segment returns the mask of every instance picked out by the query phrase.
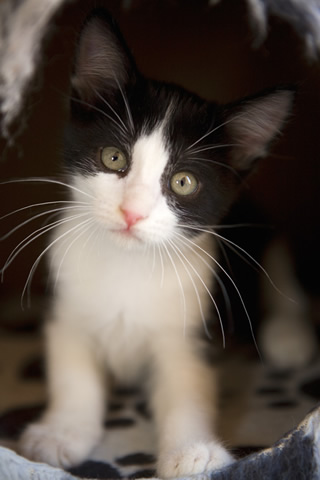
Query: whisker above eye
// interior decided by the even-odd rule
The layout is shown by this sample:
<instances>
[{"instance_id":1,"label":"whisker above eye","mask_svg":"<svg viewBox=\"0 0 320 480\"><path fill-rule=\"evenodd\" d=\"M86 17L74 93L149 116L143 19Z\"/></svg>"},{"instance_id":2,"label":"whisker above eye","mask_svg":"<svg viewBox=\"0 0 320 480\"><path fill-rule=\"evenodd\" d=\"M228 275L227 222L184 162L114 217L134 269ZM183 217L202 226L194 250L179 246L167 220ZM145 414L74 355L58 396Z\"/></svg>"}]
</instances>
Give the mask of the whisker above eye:
<instances>
[{"instance_id":1,"label":"whisker above eye","mask_svg":"<svg viewBox=\"0 0 320 480\"><path fill-rule=\"evenodd\" d=\"M226 121L221 123L202 136L197 140L186 148L185 151L189 151L196 145L213 133L221 128L226 125L232 122L242 116L243 116L243 114L239 114L237 115L236 115L230 119L226 120Z\"/></svg>"},{"instance_id":2,"label":"whisker above eye","mask_svg":"<svg viewBox=\"0 0 320 480\"><path fill-rule=\"evenodd\" d=\"M221 162L211 159L200 157L193 157L192 155L191 159L193 160L197 160L201 162L207 162L207 163L216 165L220 166L229 170L242 181L243 180L241 176L238 171L234 169L231 165L229 165L226 163Z\"/></svg>"},{"instance_id":3,"label":"whisker above eye","mask_svg":"<svg viewBox=\"0 0 320 480\"><path fill-rule=\"evenodd\" d=\"M85 101L75 97L70 97L72 101L88 107L98 113L110 120L118 128L120 132L124 137L127 136L127 131L126 127L125 130L120 123L114 118L103 110ZM104 97L100 98L103 99L103 98Z\"/></svg>"},{"instance_id":4,"label":"whisker above eye","mask_svg":"<svg viewBox=\"0 0 320 480\"><path fill-rule=\"evenodd\" d=\"M127 114L131 130L132 135L133 134L135 129L132 115L128 101L128 100L125 95L116 75L114 75L114 77L118 86L120 92L123 99Z\"/></svg>"},{"instance_id":5,"label":"whisker above eye","mask_svg":"<svg viewBox=\"0 0 320 480\"><path fill-rule=\"evenodd\" d=\"M128 129L126 125L120 116L106 99L95 89L94 88L95 93L102 101L113 113L116 116L120 123L117 122L117 124L122 131L122 126L124 130L124 133L128 133Z\"/></svg>"},{"instance_id":6,"label":"whisker above eye","mask_svg":"<svg viewBox=\"0 0 320 480\"><path fill-rule=\"evenodd\" d=\"M222 148L235 147L239 145L235 144L215 144L213 145L207 145L207 146L196 149L192 149L191 152L192 154L196 154L200 153L204 151L214 150Z\"/></svg>"}]
</instances>

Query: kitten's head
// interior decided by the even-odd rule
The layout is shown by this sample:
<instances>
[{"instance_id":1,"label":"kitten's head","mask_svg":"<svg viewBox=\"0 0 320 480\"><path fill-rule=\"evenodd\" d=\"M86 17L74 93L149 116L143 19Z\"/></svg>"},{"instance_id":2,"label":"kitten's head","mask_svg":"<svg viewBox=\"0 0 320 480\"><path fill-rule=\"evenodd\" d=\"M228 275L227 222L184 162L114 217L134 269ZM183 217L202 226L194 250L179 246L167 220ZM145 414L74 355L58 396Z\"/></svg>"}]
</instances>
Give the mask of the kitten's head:
<instances>
[{"instance_id":1,"label":"kitten's head","mask_svg":"<svg viewBox=\"0 0 320 480\"><path fill-rule=\"evenodd\" d=\"M287 116L293 100L293 91L289 89L278 89L225 106L207 102L177 86L147 80L138 71L134 61L115 24L104 10L94 10L87 20L79 37L72 80L71 118L66 130L65 143L65 163L72 176L74 185L84 193L75 193L77 200L89 201L92 215L98 224L107 231L114 240L128 246L164 241L172 238L181 228L195 236L198 228L215 225L220 221L232 202L244 176L251 171L257 159L265 155L270 143L277 135Z\"/></svg>"}]
</instances>

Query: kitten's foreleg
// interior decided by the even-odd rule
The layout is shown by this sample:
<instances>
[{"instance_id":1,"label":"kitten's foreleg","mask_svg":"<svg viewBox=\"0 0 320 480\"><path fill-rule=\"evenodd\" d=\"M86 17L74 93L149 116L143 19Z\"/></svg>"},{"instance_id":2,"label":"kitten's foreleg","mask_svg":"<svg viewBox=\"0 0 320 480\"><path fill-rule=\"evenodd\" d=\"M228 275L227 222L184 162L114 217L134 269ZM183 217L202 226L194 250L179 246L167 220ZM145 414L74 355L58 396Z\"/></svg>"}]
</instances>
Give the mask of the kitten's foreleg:
<instances>
[{"instance_id":1,"label":"kitten's foreleg","mask_svg":"<svg viewBox=\"0 0 320 480\"><path fill-rule=\"evenodd\" d=\"M163 478L178 477L218 469L232 462L232 457L224 448L217 439L214 431L215 409L215 380L213 371L194 354L189 351L184 345L181 349L171 350L169 346L163 348L162 357L157 363L156 383L153 393L153 406L158 430L159 440L158 475Z\"/></svg>"},{"instance_id":2,"label":"kitten's foreleg","mask_svg":"<svg viewBox=\"0 0 320 480\"><path fill-rule=\"evenodd\" d=\"M47 327L48 357L49 405L40 421L29 425L20 439L21 452L27 457L37 461L47 462L52 465L67 467L79 463L86 458L92 449L97 444L102 433L102 426L105 402L105 387L100 370L89 340L84 334L58 321L53 321Z\"/></svg>"}]
</instances>

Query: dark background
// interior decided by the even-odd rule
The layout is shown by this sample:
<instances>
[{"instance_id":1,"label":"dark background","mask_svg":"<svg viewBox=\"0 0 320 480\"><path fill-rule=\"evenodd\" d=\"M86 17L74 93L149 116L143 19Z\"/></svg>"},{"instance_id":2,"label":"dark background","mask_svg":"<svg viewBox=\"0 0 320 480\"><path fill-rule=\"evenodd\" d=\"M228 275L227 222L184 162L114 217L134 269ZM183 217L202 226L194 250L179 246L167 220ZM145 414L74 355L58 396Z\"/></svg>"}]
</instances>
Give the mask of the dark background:
<instances>
[{"instance_id":1,"label":"dark background","mask_svg":"<svg viewBox=\"0 0 320 480\"><path fill-rule=\"evenodd\" d=\"M287 24L275 18L270 18L268 36L262 45L254 47L255 32L251 29L245 3L239 0L224 0L210 8L207 1L132 1L130 9L123 8L126 2L110 1L104 2L117 20L142 72L156 79L176 82L210 100L229 102L262 89L284 83L298 84L296 104L284 132L269 157L264 160L259 171L250 178L245 194L278 231L284 232L291 245L299 275L312 297L316 299L319 293L319 245L320 241L319 194L320 163L318 158L320 150L320 74L319 63L309 61L306 56L304 43ZM67 113L68 80L77 31L93 2L80 0L66 5L55 18L54 25L43 46L43 64L35 77L24 108L14 129L16 135L14 147L3 140L1 144L2 159L0 164L1 180L39 176L55 176L58 172L62 129ZM20 183L0 186L0 216L29 204L56 199L60 189L38 184ZM20 296L30 269L45 244L41 239L24 250L5 273L4 280L0 287L0 302L6 306L9 300ZM44 216L41 221L30 223L0 243L0 265L4 264L11 251L24 237L43 225ZM31 300L36 303L46 291L47 285L43 260L32 282ZM31 212L26 211L0 221L0 236L4 234L20 222L27 219ZM248 242L252 244L254 240L250 231Z\"/></svg>"}]
</instances>

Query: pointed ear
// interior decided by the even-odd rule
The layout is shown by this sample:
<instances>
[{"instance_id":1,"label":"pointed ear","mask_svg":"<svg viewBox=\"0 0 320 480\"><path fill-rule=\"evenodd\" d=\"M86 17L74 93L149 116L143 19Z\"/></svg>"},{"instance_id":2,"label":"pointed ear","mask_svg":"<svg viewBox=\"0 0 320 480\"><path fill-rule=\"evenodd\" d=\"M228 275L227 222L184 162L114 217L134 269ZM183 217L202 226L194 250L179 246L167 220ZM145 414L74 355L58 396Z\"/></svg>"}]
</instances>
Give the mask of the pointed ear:
<instances>
[{"instance_id":1,"label":"pointed ear","mask_svg":"<svg viewBox=\"0 0 320 480\"><path fill-rule=\"evenodd\" d=\"M72 79L72 86L80 98L88 103L96 98L97 94L108 91L111 92L123 88L130 78L131 80L136 70L134 61L114 21L104 9L95 9L87 19L79 36L74 65Z\"/></svg>"},{"instance_id":2,"label":"pointed ear","mask_svg":"<svg viewBox=\"0 0 320 480\"><path fill-rule=\"evenodd\" d=\"M283 89L274 90L255 97L243 100L239 103L231 106L227 106L225 110L225 129L227 137L227 142L232 145L230 161L233 167L240 172L246 173L252 168L255 160L260 157L266 156L271 143L279 134L291 110L295 93L294 89Z\"/></svg>"}]
</instances>

